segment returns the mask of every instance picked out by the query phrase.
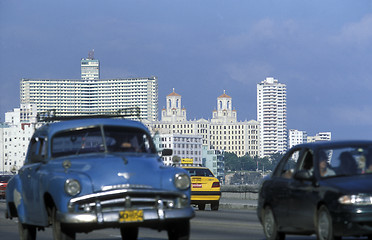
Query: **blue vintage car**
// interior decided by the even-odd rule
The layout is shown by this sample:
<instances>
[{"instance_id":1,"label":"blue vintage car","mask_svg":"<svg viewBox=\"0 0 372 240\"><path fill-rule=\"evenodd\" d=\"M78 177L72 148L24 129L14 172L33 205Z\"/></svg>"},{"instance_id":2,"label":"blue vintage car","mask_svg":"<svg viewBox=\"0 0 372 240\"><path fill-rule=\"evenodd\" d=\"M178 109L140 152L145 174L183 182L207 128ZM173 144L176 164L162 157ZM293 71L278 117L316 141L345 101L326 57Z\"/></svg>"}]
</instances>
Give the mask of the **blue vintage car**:
<instances>
[{"instance_id":1,"label":"blue vintage car","mask_svg":"<svg viewBox=\"0 0 372 240\"><path fill-rule=\"evenodd\" d=\"M7 218L18 217L20 239L36 239L37 230L41 230L47 227L52 226L54 239L75 239L76 232L89 232L96 229L107 228L119 228L123 239L137 239L139 227L146 227L161 230L166 230L170 239L189 239L190 225L190 220L194 215L194 211L190 204L190 178L185 169L164 166L147 128L141 123L129 120L101 118L63 121L47 124L36 130L30 142L28 152L23 166L15 176L9 181L6 193Z\"/></svg>"}]
</instances>

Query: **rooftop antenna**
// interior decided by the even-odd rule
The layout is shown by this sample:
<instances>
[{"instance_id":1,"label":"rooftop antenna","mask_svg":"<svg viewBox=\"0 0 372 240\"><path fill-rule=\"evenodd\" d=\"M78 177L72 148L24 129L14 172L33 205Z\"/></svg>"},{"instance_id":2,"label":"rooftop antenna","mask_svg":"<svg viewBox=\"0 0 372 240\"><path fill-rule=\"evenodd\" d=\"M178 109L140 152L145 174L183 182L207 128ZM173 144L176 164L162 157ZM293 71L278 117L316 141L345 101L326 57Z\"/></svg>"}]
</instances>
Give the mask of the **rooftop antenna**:
<instances>
[{"instance_id":1,"label":"rooftop antenna","mask_svg":"<svg viewBox=\"0 0 372 240\"><path fill-rule=\"evenodd\" d=\"M94 58L94 49L88 52L88 59L89 59L93 60Z\"/></svg>"}]
</instances>

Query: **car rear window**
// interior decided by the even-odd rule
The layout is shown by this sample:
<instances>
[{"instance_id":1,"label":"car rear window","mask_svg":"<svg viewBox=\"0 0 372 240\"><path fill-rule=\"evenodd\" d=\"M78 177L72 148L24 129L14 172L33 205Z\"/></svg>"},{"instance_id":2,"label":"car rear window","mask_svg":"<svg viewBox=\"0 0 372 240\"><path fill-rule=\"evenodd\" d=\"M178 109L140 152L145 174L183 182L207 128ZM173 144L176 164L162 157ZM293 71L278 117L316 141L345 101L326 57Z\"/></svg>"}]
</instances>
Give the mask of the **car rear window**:
<instances>
[{"instance_id":1,"label":"car rear window","mask_svg":"<svg viewBox=\"0 0 372 240\"><path fill-rule=\"evenodd\" d=\"M189 172L190 176L199 176L214 177L213 173L208 169L191 168L189 168L185 169Z\"/></svg>"}]
</instances>

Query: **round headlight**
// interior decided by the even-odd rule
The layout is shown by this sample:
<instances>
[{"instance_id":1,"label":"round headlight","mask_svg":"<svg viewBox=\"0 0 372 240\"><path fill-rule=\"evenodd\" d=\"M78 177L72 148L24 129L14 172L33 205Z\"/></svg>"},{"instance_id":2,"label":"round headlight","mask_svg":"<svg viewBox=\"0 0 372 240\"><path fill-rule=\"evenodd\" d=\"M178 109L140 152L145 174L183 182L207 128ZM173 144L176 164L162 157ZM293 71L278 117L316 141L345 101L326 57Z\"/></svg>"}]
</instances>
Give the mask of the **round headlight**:
<instances>
[{"instance_id":1,"label":"round headlight","mask_svg":"<svg viewBox=\"0 0 372 240\"><path fill-rule=\"evenodd\" d=\"M177 173L175 176L174 182L176 187L181 190L185 190L189 188L191 184L191 182L190 178L187 174L183 173Z\"/></svg>"},{"instance_id":2,"label":"round headlight","mask_svg":"<svg viewBox=\"0 0 372 240\"><path fill-rule=\"evenodd\" d=\"M73 179L67 179L65 183L65 192L72 196L74 196L80 193L81 189L80 183L77 180Z\"/></svg>"}]
</instances>

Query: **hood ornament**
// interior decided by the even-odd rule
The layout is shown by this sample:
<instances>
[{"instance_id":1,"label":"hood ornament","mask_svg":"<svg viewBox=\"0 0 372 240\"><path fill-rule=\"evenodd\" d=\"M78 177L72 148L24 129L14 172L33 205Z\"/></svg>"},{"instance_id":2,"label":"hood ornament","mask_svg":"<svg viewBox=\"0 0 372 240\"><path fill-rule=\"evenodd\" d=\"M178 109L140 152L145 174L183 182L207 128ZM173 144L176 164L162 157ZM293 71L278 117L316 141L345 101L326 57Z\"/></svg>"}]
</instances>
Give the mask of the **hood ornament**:
<instances>
[{"instance_id":1,"label":"hood ornament","mask_svg":"<svg viewBox=\"0 0 372 240\"><path fill-rule=\"evenodd\" d=\"M63 161L62 165L66 172L67 172L67 171L71 166L71 164L70 160L66 160L64 161Z\"/></svg>"}]
</instances>

